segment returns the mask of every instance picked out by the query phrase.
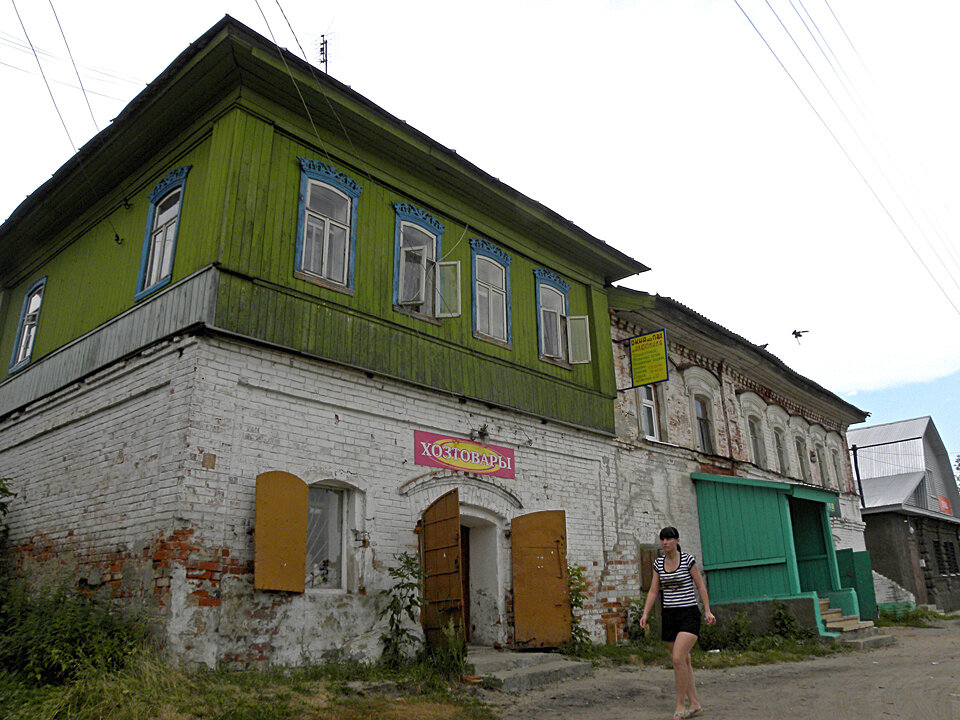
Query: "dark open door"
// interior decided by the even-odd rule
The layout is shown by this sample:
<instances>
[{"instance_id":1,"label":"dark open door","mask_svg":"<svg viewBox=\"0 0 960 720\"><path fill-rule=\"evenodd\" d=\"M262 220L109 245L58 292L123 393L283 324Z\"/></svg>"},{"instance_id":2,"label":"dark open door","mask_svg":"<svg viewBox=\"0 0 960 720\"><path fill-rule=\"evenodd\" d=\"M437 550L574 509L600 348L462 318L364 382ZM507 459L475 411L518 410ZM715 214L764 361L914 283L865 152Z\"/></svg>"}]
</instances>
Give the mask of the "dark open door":
<instances>
[{"instance_id":1,"label":"dark open door","mask_svg":"<svg viewBox=\"0 0 960 720\"><path fill-rule=\"evenodd\" d=\"M443 643L443 630L451 623L458 636L462 638L464 625L463 608L463 591L461 571L460 520L458 490L454 489L440 497L424 511L421 522L421 560L426 576L424 582L424 597L426 601L421 617L428 645L435 646Z\"/></svg>"},{"instance_id":2,"label":"dark open door","mask_svg":"<svg viewBox=\"0 0 960 720\"><path fill-rule=\"evenodd\" d=\"M566 558L566 535L564 510L529 513L512 519L511 527L513 570L513 590L515 645L520 648L558 647L569 641L571 636L571 615Z\"/></svg>"}]
</instances>

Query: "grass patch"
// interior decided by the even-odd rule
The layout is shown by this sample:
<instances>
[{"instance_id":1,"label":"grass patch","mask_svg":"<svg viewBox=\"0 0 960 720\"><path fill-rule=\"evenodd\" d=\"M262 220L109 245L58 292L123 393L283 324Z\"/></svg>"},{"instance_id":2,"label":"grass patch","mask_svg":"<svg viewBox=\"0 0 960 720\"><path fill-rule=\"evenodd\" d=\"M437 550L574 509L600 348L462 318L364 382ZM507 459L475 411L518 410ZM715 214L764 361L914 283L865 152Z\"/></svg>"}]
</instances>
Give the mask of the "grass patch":
<instances>
[{"instance_id":1,"label":"grass patch","mask_svg":"<svg viewBox=\"0 0 960 720\"><path fill-rule=\"evenodd\" d=\"M145 650L131 657L124 668L113 672L88 671L67 684L37 685L11 673L0 672L0 704L4 720L139 720L146 718L161 720L301 720L361 718L365 720L387 720L463 718L467 720L493 720L494 715L465 688L422 661L398 667L352 661L333 662L300 668L253 671L187 671L166 661L153 650Z\"/></svg>"},{"instance_id":2,"label":"grass patch","mask_svg":"<svg viewBox=\"0 0 960 720\"><path fill-rule=\"evenodd\" d=\"M944 619L944 616L932 611L921 608L915 608L908 610L896 611L880 609L878 618L874 621L876 626L880 627L887 626L934 627L932 620Z\"/></svg>"},{"instance_id":3,"label":"grass patch","mask_svg":"<svg viewBox=\"0 0 960 720\"><path fill-rule=\"evenodd\" d=\"M786 607L781 604L774 609L771 632L759 634L753 631L747 618L742 615L711 626L703 625L698 642L691 654L692 665L699 668L719 668L795 661L847 652L852 648L841 644L824 644L812 630L801 626ZM573 652L569 648L566 654L591 661L596 665L651 665L672 666L669 650L666 643L660 640L659 619L653 616L646 634L638 626L640 604L638 600L628 609L627 644L615 646L599 645L588 645Z\"/></svg>"}]
</instances>

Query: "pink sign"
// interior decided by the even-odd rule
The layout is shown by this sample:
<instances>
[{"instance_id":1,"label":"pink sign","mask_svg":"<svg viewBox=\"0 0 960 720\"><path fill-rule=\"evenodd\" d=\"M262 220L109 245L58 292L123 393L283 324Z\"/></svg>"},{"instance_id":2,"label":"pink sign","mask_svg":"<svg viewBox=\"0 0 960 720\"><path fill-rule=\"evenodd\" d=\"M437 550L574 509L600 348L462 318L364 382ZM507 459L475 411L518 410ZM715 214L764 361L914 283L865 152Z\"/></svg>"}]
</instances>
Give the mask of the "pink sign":
<instances>
[{"instance_id":1,"label":"pink sign","mask_svg":"<svg viewBox=\"0 0 960 720\"><path fill-rule=\"evenodd\" d=\"M507 448L477 443L467 439L456 438L422 431L414 431L415 449L415 464L489 475L504 478L514 478L514 450Z\"/></svg>"},{"instance_id":2,"label":"pink sign","mask_svg":"<svg viewBox=\"0 0 960 720\"><path fill-rule=\"evenodd\" d=\"M946 514L952 515L951 505L948 498L942 496L938 496L940 511Z\"/></svg>"}]
</instances>

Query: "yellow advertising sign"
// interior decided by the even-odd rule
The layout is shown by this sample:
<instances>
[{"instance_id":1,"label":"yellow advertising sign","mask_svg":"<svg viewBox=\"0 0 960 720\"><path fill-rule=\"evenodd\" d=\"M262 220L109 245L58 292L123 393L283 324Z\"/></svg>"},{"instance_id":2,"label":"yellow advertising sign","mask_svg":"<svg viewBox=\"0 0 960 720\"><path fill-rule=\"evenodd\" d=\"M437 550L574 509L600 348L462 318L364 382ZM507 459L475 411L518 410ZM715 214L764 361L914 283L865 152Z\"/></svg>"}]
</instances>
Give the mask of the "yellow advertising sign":
<instances>
[{"instance_id":1,"label":"yellow advertising sign","mask_svg":"<svg viewBox=\"0 0 960 720\"><path fill-rule=\"evenodd\" d=\"M668 379L668 368L665 329L629 338L629 354L631 370L631 387L637 387L661 382Z\"/></svg>"}]
</instances>

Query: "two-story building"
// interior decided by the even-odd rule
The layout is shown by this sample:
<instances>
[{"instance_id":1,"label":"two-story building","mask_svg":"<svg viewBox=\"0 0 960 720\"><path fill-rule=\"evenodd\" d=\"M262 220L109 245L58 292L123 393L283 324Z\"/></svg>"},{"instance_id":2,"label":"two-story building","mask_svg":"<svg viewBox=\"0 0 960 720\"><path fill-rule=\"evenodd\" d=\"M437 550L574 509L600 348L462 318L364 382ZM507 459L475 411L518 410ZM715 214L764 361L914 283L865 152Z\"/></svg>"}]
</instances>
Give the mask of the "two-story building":
<instances>
[{"instance_id":1,"label":"two-story building","mask_svg":"<svg viewBox=\"0 0 960 720\"><path fill-rule=\"evenodd\" d=\"M834 545L862 550L862 529L846 457L845 428L865 415L760 349L672 301L611 287L646 267L495 178L228 16L204 34L0 226L0 351L11 359L0 371L0 472L18 493L9 513L8 555L36 584L60 583L145 609L155 618L170 653L199 664L297 663L337 652L368 657L379 653L382 599L397 552L419 552L426 570L428 638L451 620L478 644L556 645L569 635L567 562L582 566L589 588L583 624L598 641L640 591L656 530L666 523L682 527L684 547L702 555L712 590L722 599L737 566L782 570L786 589L832 587ZM751 512L774 508L779 525L764 525L778 552L722 559L709 554L731 530L705 502L733 502L753 493ZM667 327L670 380L618 393L626 380L621 339Z\"/></svg>"},{"instance_id":2,"label":"two-story building","mask_svg":"<svg viewBox=\"0 0 960 720\"><path fill-rule=\"evenodd\" d=\"M634 529L635 538L621 538L621 546L648 578L659 527L672 524L681 530L681 546L701 559L712 599L716 604L786 598L829 599L846 614L858 613L860 607L845 573L855 554L866 562L859 498L847 455L846 430L850 424L864 421L866 414L814 382L793 371L772 354L670 298L615 287L609 295L618 382L617 425L618 506L623 527ZM665 335L664 381L632 388L631 339L661 334ZM818 618L814 602L809 617Z\"/></svg>"},{"instance_id":3,"label":"two-story building","mask_svg":"<svg viewBox=\"0 0 960 720\"><path fill-rule=\"evenodd\" d=\"M599 581L602 559L620 532L602 498L616 487L613 404L616 394L605 287L647 268L468 162L353 91L227 16L192 45L0 226L3 299L0 350L11 358L0 383L0 466L18 494L10 512L8 545L20 571L39 582L67 581L86 591L148 608L160 623L170 652L198 663L300 662L337 651L370 656L380 649L379 599L396 552L421 550L428 573L428 635L453 618L476 643L556 644L569 629L565 563L581 563L593 585ZM553 608L557 629L542 629L542 607Z\"/></svg>"}]
</instances>

